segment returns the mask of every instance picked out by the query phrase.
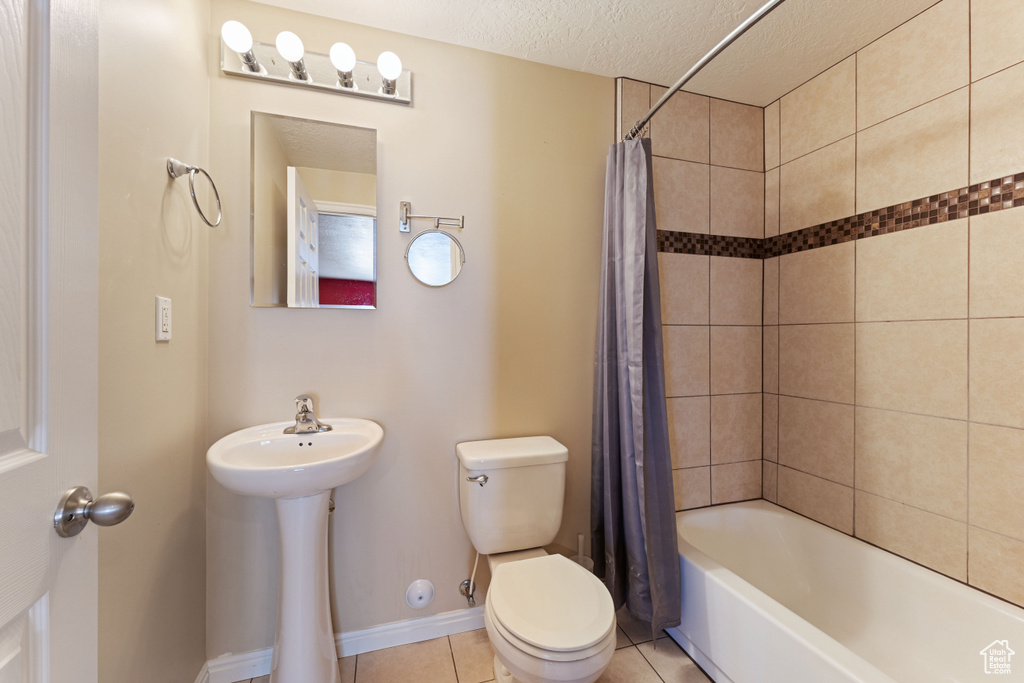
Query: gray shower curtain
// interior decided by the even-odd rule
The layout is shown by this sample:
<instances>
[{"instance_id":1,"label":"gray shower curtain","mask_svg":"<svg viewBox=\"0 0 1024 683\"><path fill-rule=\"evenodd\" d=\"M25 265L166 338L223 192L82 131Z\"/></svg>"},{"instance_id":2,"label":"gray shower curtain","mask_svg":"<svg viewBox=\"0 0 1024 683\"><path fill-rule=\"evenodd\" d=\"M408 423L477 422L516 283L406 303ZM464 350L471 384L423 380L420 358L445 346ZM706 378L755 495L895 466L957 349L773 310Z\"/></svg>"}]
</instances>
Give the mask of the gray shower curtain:
<instances>
[{"instance_id":1,"label":"gray shower curtain","mask_svg":"<svg viewBox=\"0 0 1024 683\"><path fill-rule=\"evenodd\" d=\"M663 372L663 356L650 139L623 141L612 146L607 161L602 273L596 351L592 454L592 541L596 575L601 576L612 595L616 610L624 604L635 617L652 624L652 633L680 624L681 602L680 573Z\"/></svg>"}]
</instances>

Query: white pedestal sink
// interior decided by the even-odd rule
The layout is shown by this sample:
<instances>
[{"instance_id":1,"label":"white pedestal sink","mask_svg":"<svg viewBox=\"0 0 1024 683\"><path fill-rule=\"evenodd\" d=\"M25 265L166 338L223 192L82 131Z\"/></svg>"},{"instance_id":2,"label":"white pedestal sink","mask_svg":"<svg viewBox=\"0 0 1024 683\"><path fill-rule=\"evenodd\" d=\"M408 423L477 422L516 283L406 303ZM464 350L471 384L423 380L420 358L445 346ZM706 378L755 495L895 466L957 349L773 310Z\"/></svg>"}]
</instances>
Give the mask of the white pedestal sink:
<instances>
[{"instance_id":1,"label":"white pedestal sink","mask_svg":"<svg viewBox=\"0 0 1024 683\"><path fill-rule=\"evenodd\" d=\"M236 493L275 499L280 537L278 613L271 678L271 683L339 683L340 679L328 595L327 526L331 489L354 480L368 469L379 448L383 435L383 429L373 421L354 418L320 420L332 427L332 431L301 434L284 434L284 428L294 426L294 421L268 424L237 431L219 440L208 450L207 463L212 475L222 486Z\"/></svg>"}]
</instances>

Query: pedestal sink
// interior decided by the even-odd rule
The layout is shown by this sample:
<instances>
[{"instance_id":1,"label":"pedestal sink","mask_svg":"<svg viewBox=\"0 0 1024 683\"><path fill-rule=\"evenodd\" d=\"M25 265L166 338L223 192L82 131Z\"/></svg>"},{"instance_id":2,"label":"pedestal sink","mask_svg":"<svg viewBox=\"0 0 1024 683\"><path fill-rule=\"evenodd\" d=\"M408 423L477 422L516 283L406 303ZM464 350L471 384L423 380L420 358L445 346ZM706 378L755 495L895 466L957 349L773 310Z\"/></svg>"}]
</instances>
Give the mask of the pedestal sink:
<instances>
[{"instance_id":1,"label":"pedestal sink","mask_svg":"<svg viewBox=\"0 0 1024 683\"><path fill-rule=\"evenodd\" d=\"M328 595L327 529L331 490L362 475L372 463L383 436L383 429L373 421L354 418L321 420L332 427L331 431L300 434L284 434L284 428L294 426L294 421L268 424L237 431L219 440L208 450L207 463L214 480L235 493L275 499L280 537L278 611L271 679L271 683L339 683L340 679Z\"/></svg>"}]
</instances>

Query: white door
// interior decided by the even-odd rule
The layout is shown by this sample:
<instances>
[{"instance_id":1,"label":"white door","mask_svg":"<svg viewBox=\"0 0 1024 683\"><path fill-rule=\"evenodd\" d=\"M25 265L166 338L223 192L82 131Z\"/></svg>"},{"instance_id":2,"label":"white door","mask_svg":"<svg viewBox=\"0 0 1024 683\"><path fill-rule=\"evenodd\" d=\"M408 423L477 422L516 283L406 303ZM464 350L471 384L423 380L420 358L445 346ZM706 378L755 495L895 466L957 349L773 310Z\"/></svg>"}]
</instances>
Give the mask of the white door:
<instances>
[{"instance_id":1,"label":"white door","mask_svg":"<svg viewBox=\"0 0 1024 683\"><path fill-rule=\"evenodd\" d=\"M97 165L96 0L0 0L0 333L0 682L92 683L96 677L96 529L91 527L75 538L60 539L53 529L53 515L62 491L78 484L96 490L97 432Z\"/></svg>"},{"instance_id":2,"label":"white door","mask_svg":"<svg viewBox=\"0 0 1024 683\"><path fill-rule=\"evenodd\" d=\"M318 253L319 227L319 216L317 208L295 167L288 166L287 171L288 215L288 290L287 294L289 307L319 307L319 257Z\"/></svg>"}]
</instances>

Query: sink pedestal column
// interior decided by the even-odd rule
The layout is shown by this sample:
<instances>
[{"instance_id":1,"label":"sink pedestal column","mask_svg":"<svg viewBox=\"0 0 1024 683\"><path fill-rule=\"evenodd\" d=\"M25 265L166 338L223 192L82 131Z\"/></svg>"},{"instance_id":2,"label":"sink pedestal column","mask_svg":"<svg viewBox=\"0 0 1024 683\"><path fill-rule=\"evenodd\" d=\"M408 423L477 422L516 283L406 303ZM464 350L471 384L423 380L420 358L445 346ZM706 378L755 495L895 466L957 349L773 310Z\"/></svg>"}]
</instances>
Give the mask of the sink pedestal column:
<instances>
[{"instance_id":1,"label":"sink pedestal column","mask_svg":"<svg viewBox=\"0 0 1024 683\"><path fill-rule=\"evenodd\" d=\"M278 613L270 683L341 683L329 604L327 538L330 491L324 491L310 496L276 499L280 545Z\"/></svg>"}]
</instances>

